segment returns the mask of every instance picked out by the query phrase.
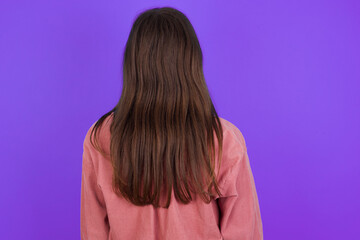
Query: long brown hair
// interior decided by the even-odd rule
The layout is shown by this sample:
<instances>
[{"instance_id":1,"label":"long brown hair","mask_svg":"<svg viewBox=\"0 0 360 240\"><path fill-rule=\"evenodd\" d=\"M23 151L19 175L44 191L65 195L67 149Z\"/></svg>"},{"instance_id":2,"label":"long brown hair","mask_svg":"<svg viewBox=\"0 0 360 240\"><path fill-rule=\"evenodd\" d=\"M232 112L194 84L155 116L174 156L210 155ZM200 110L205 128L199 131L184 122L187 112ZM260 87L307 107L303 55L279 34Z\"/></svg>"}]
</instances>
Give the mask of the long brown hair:
<instances>
[{"instance_id":1,"label":"long brown hair","mask_svg":"<svg viewBox=\"0 0 360 240\"><path fill-rule=\"evenodd\" d=\"M188 18L180 11L170 7L148 9L137 16L132 27L126 45L123 61L123 85L120 100L114 108L99 119L95 124L91 134L99 128L107 117L112 114L113 118L110 127L111 136L110 155L113 168L112 188L116 194L139 206L151 204L155 207L160 207L159 203L162 192L166 193L167 199L165 208L169 208L172 188L176 199L186 204L193 200L192 193L198 193L204 202L209 203L214 195L211 189L215 186L216 193L221 196L214 170L215 162L215 148L214 131L217 138L219 148L218 155L219 170L222 152L223 132L220 120L213 105L203 74L203 55L197 36ZM90 142L103 154L102 149Z\"/></svg>"}]
</instances>

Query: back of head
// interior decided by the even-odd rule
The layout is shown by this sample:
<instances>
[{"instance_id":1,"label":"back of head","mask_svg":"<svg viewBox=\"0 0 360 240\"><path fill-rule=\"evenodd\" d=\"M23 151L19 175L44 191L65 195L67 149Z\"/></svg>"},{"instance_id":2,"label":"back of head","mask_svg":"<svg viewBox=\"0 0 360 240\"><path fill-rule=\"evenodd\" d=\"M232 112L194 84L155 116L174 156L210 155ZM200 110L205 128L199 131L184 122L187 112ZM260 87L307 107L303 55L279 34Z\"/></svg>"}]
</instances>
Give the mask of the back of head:
<instances>
[{"instance_id":1,"label":"back of head","mask_svg":"<svg viewBox=\"0 0 360 240\"><path fill-rule=\"evenodd\" d=\"M139 15L134 22L127 41L125 51L123 62L123 94L133 94L135 91L141 95L135 96L131 95L125 97L130 98L136 97L141 102L142 93L155 94L165 102L180 102L182 99L184 105L190 104L191 99L187 96L193 93L192 99L198 95L197 100L202 102L203 107L208 107L207 111L209 112L210 101L208 94L201 93L201 91L207 91L207 87L204 78L202 66L202 53L198 39L192 26L187 17L183 13L173 8L165 7L151 9L144 12ZM129 88L133 90L126 90Z\"/></svg>"}]
</instances>

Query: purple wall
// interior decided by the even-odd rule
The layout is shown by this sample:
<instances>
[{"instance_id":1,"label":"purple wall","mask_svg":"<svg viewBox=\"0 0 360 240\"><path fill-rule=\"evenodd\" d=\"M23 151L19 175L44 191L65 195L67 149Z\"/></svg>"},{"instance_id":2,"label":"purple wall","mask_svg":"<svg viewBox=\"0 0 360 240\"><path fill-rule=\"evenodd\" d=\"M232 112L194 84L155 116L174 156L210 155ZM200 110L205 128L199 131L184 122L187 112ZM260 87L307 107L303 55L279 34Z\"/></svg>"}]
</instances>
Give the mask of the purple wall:
<instances>
[{"instance_id":1,"label":"purple wall","mask_svg":"<svg viewBox=\"0 0 360 240\"><path fill-rule=\"evenodd\" d=\"M121 63L124 46L135 15L146 8L169 5L183 11L194 25L203 50L205 76L216 108L220 116L234 123L244 135L257 188L264 230L264 239L272 240L335 239L355 239L360 233L360 43L360 2L355 0L301 1L177 1L129 1L125 3L118 1L0 1L0 62L1 150L0 185L1 189L0 208L0 239L80 239L80 200L82 145L85 134L90 125L117 103L121 92Z\"/></svg>"}]
</instances>

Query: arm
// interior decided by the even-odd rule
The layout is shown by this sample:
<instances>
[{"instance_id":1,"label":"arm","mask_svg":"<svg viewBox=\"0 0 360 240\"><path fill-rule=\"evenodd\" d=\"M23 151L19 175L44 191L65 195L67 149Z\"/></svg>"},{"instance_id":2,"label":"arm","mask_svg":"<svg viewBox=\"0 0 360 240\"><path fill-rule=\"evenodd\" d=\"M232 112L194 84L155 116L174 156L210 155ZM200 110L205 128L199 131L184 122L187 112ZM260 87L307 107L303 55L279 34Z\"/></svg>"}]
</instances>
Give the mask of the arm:
<instances>
[{"instance_id":1,"label":"arm","mask_svg":"<svg viewBox=\"0 0 360 240\"><path fill-rule=\"evenodd\" d=\"M235 135L239 141L233 147L227 154L232 154L226 156L232 159L236 159L235 163L232 167L230 172L223 184L224 196L217 199L220 212L220 229L224 240L263 240L263 229L257 193L244 140L240 132L236 131Z\"/></svg>"},{"instance_id":2,"label":"arm","mask_svg":"<svg viewBox=\"0 0 360 240\"><path fill-rule=\"evenodd\" d=\"M97 183L96 176L94 169L90 152L88 146L84 142L84 147L82 165L81 195L81 236L81 240L103 240L108 239L109 233L109 225L107 213L104 198L100 188Z\"/></svg>"}]
</instances>

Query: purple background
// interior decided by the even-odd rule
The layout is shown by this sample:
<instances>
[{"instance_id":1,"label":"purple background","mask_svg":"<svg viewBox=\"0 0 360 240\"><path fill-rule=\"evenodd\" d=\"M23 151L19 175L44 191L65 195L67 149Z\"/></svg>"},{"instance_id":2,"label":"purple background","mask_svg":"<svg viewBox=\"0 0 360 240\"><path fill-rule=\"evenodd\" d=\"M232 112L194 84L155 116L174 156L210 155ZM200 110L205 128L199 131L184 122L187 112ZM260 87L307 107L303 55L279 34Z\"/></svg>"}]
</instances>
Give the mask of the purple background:
<instances>
[{"instance_id":1,"label":"purple background","mask_svg":"<svg viewBox=\"0 0 360 240\"><path fill-rule=\"evenodd\" d=\"M1 156L0 239L80 239L80 201L82 145L86 132L93 122L117 103L121 92L121 65L123 50L135 15L150 7L172 6L184 12L192 23L198 35L204 56L204 71L214 104L220 116L234 123L242 132L245 138L257 189L264 230L264 239L355 239L360 233L360 54L360 1L318 1L208 1L109 1L0 1L0 56Z\"/></svg>"}]
</instances>

